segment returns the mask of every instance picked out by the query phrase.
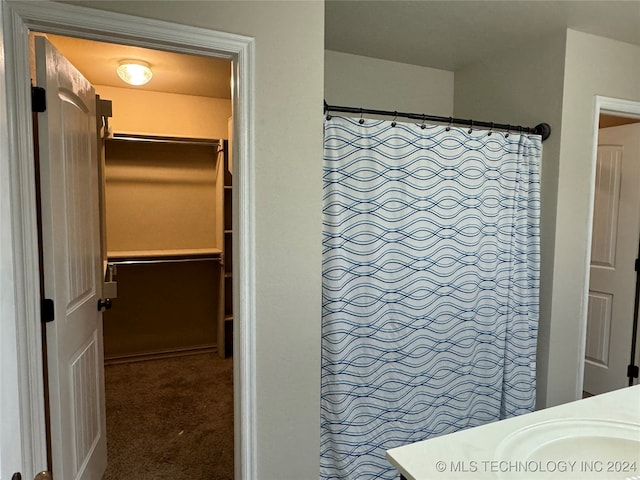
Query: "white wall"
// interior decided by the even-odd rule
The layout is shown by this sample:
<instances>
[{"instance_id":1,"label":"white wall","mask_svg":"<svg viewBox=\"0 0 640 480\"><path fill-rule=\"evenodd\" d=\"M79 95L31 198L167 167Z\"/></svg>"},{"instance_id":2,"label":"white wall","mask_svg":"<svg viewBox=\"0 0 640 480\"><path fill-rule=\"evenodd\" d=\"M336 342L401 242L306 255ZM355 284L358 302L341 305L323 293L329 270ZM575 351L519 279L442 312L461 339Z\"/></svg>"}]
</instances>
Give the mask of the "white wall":
<instances>
[{"instance_id":1,"label":"white wall","mask_svg":"<svg viewBox=\"0 0 640 480\"><path fill-rule=\"evenodd\" d=\"M547 401L548 406L559 404L576 399L580 394L582 380L580 374L583 360L581 350L584 340L581 324L586 306L584 279L587 274L588 240L590 233L592 200L590 192L594 176L592 167L594 135L595 95L640 101L640 47L575 31L568 30L567 35L560 158L555 245L554 272L549 353L549 363L554 367L549 371Z\"/></svg>"},{"instance_id":2,"label":"white wall","mask_svg":"<svg viewBox=\"0 0 640 480\"><path fill-rule=\"evenodd\" d=\"M258 480L304 480L317 478L319 470L319 416L321 285L321 198L322 116L324 48L324 4L316 1L209 1L205 2L87 1L86 6L250 36L256 38L255 103L256 212L257 356L257 452Z\"/></svg>"},{"instance_id":3,"label":"white wall","mask_svg":"<svg viewBox=\"0 0 640 480\"><path fill-rule=\"evenodd\" d=\"M325 54L325 98L329 104L415 113L449 116L453 115L453 103L454 73L449 71L382 60L327 50Z\"/></svg>"},{"instance_id":4,"label":"white wall","mask_svg":"<svg viewBox=\"0 0 640 480\"><path fill-rule=\"evenodd\" d=\"M548 363L552 319L551 312L551 300L554 266L554 250L560 142L562 127L562 99L565 47L565 34L539 40L534 45L502 52L488 59L455 72L455 116L502 123L534 126L541 122L549 123L552 127L551 137L544 142L541 175L541 287L537 371L537 407L545 407L547 394L547 376L557 367Z\"/></svg>"}]
</instances>

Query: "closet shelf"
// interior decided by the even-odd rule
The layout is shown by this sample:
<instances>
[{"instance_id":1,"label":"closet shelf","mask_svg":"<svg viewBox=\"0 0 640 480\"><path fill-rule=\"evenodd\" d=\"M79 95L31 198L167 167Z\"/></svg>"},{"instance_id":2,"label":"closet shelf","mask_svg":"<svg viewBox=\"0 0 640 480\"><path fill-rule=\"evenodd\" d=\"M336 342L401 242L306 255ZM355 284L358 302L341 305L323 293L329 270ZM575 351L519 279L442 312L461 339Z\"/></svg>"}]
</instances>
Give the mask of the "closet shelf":
<instances>
[{"instance_id":1,"label":"closet shelf","mask_svg":"<svg viewBox=\"0 0 640 480\"><path fill-rule=\"evenodd\" d=\"M108 263L113 264L153 263L210 260L220 260L222 255L222 250L218 248L206 248L202 249L175 249L153 250L115 251L107 252Z\"/></svg>"},{"instance_id":2,"label":"closet shelf","mask_svg":"<svg viewBox=\"0 0 640 480\"><path fill-rule=\"evenodd\" d=\"M221 148L221 141L217 139L200 138L178 137L164 136L148 135L121 133L114 133L112 136L107 138L107 140L118 141L133 141L147 143L184 144L193 145L211 146Z\"/></svg>"},{"instance_id":3,"label":"closet shelf","mask_svg":"<svg viewBox=\"0 0 640 480\"><path fill-rule=\"evenodd\" d=\"M152 257L154 258L187 256L210 255L218 255L222 253L221 248L210 247L212 248L196 248L174 249L143 250L115 251L108 251L108 258L128 258L133 257L137 258L144 257Z\"/></svg>"}]
</instances>

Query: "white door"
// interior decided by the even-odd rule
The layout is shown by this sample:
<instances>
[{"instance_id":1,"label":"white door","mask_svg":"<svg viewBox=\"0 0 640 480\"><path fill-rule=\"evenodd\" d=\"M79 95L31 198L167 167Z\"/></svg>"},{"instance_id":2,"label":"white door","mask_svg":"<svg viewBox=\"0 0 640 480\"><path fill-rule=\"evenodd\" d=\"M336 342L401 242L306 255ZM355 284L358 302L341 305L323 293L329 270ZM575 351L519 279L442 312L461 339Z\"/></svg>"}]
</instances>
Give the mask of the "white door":
<instances>
[{"instance_id":1,"label":"white door","mask_svg":"<svg viewBox=\"0 0 640 480\"><path fill-rule=\"evenodd\" d=\"M91 84L43 37L36 37L36 69L37 85L46 88L47 102L46 112L38 114L38 129L41 175L41 190L44 286L45 296L55 301L55 320L47 324L46 333L53 474L55 480L100 480L106 467L106 441L102 331L102 316L97 307L102 285L101 270L99 203L95 92Z\"/></svg>"},{"instance_id":2,"label":"white door","mask_svg":"<svg viewBox=\"0 0 640 480\"><path fill-rule=\"evenodd\" d=\"M598 394L628 386L627 367L630 361L636 276L634 265L637 257L640 232L640 123L616 127L606 128L599 131L590 276L584 385L584 390L592 394Z\"/></svg>"}]
</instances>

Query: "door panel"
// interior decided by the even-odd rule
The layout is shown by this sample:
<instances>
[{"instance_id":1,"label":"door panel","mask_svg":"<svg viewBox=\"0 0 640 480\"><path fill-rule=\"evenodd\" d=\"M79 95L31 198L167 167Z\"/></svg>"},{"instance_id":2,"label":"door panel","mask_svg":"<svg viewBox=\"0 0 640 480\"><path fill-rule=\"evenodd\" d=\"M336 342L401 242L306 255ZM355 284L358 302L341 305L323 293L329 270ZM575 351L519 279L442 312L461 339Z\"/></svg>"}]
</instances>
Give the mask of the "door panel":
<instances>
[{"instance_id":1,"label":"door panel","mask_svg":"<svg viewBox=\"0 0 640 480\"><path fill-rule=\"evenodd\" d=\"M590 291L589 295L588 312L587 342L586 349L586 359L590 362L608 368L609 356L609 342L611 326L611 322L612 304L613 296L605 293Z\"/></svg>"},{"instance_id":2,"label":"door panel","mask_svg":"<svg viewBox=\"0 0 640 480\"><path fill-rule=\"evenodd\" d=\"M620 191L622 168L622 146L599 146L597 157L597 173L596 177L591 260L591 264L615 268L615 251L618 226L618 212L620 201Z\"/></svg>"},{"instance_id":3,"label":"door panel","mask_svg":"<svg viewBox=\"0 0 640 480\"><path fill-rule=\"evenodd\" d=\"M630 358L636 273L634 269L640 233L640 135L640 123L599 130L599 143L597 157L592 242L584 384L584 390L593 394L603 393L628 386L627 368Z\"/></svg>"},{"instance_id":4,"label":"door panel","mask_svg":"<svg viewBox=\"0 0 640 480\"><path fill-rule=\"evenodd\" d=\"M52 470L55 480L99 480L106 469L106 444L102 334L102 314L96 309L102 283L100 232L95 91L89 82L43 37L36 37L36 62L37 84L47 90L47 110L38 117L39 143L41 170L44 289L46 297L55 300L55 320L47 325L47 357L51 418Z\"/></svg>"}]
</instances>

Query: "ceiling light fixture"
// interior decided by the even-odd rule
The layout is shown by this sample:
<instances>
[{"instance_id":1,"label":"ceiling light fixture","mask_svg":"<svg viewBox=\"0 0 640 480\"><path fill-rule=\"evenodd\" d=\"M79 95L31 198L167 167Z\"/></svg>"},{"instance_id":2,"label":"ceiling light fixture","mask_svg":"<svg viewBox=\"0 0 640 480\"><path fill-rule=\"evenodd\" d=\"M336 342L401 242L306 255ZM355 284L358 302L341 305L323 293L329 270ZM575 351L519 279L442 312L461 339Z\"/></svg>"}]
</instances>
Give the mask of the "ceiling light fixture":
<instances>
[{"instance_id":1,"label":"ceiling light fixture","mask_svg":"<svg viewBox=\"0 0 640 480\"><path fill-rule=\"evenodd\" d=\"M119 65L116 70L119 77L125 82L131 85L138 86L143 85L150 81L153 75L150 66L145 62L134 60L123 60Z\"/></svg>"}]
</instances>

